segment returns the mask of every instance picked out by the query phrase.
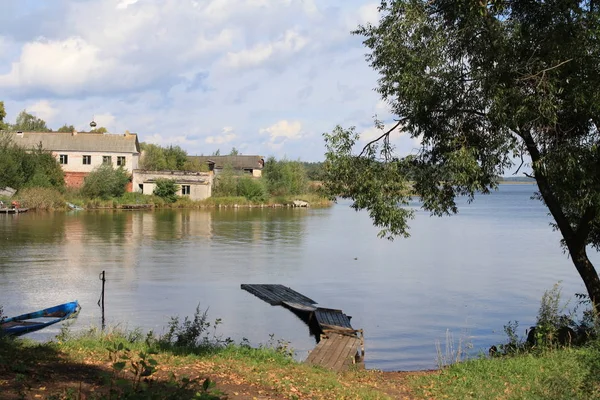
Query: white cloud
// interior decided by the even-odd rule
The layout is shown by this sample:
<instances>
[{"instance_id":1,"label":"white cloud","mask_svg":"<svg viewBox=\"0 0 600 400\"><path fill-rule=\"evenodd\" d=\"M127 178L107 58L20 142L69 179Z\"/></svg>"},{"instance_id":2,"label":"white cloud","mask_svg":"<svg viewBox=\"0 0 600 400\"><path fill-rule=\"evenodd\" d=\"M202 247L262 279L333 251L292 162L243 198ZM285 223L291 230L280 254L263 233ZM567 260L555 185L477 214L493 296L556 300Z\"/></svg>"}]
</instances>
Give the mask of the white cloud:
<instances>
[{"instance_id":1,"label":"white cloud","mask_svg":"<svg viewBox=\"0 0 600 400\"><path fill-rule=\"evenodd\" d=\"M379 5L378 3L371 3L361 6L358 10L358 20L359 24L376 24L379 20L379 13L378 9Z\"/></svg>"},{"instance_id":2,"label":"white cloud","mask_svg":"<svg viewBox=\"0 0 600 400\"><path fill-rule=\"evenodd\" d=\"M271 126L264 128L260 129L260 134L269 134L271 142L275 142L278 138L289 139L295 140L301 138L302 124L298 121L294 121L280 120Z\"/></svg>"},{"instance_id":3,"label":"white cloud","mask_svg":"<svg viewBox=\"0 0 600 400\"><path fill-rule=\"evenodd\" d=\"M230 126L227 126L222 129L222 133L220 135L210 136L206 137L205 143L210 144L224 144L229 143L236 139L237 135L233 133L234 129Z\"/></svg>"},{"instance_id":4,"label":"white cloud","mask_svg":"<svg viewBox=\"0 0 600 400\"><path fill-rule=\"evenodd\" d=\"M112 85L123 86L128 86L135 77L135 69L125 65L121 65L114 60L103 58L99 48L78 37L73 37L62 41L41 39L24 45L19 60L13 63L9 73L4 75L0 75L0 87L25 89L34 88L50 91L63 95L85 90L87 85L94 90L102 90L96 82L106 83L105 78L109 75L119 76L120 80L114 80Z\"/></svg>"},{"instance_id":5,"label":"white cloud","mask_svg":"<svg viewBox=\"0 0 600 400\"><path fill-rule=\"evenodd\" d=\"M57 114L58 110L54 107L52 105L48 100L42 100L30 105L26 108L29 112L47 122L51 121L53 117Z\"/></svg>"},{"instance_id":6,"label":"white cloud","mask_svg":"<svg viewBox=\"0 0 600 400\"><path fill-rule=\"evenodd\" d=\"M231 68L244 68L255 67L265 63L270 60L277 58L287 57L302 50L308 44L308 39L294 30L287 30L280 39L269 43L261 43L253 47L236 52L229 52L225 58L224 65Z\"/></svg>"},{"instance_id":7,"label":"white cloud","mask_svg":"<svg viewBox=\"0 0 600 400\"><path fill-rule=\"evenodd\" d=\"M8 114L7 120L14 120L18 111L37 105L37 113L44 114L53 130L65 123L87 130L95 112L98 126L105 126L112 132L122 132L127 129L140 135L140 140L164 145L178 144L193 154L207 154L228 143L251 153L316 160L323 159L324 146L318 135L336 125L365 127L371 125L374 112L385 122L389 121L375 91L377 75L364 60L365 50L359 38L348 33L359 23L374 20L373 0L331 0L326 2L310 0L87 0L59 2L61 7L44 6L50 14L44 24L4 24L0 40L0 87ZM40 8L29 2L15 2L14 9L23 21L35 19Z\"/></svg>"},{"instance_id":8,"label":"white cloud","mask_svg":"<svg viewBox=\"0 0 600 400\"><path fill-rule=\"evenodd\" d=\"M116 8L119 9L125 9L129 6L134 4L138 2L138 0L122 0L117 4Z\"/></svg>"},{"instance_id":9,"label":"white cloud","mask_svg":"<svg viewBox=\"0 0 600 400\"><path fill-rule=\"evenodd\" d=\"M105 114L100 114L94 115L94 120L96 123L98 128L99 127L105 127L110 132L115 132L115 123L116 119L115 116L109 113L103 113Z\"/></svg>"}]
</instances>

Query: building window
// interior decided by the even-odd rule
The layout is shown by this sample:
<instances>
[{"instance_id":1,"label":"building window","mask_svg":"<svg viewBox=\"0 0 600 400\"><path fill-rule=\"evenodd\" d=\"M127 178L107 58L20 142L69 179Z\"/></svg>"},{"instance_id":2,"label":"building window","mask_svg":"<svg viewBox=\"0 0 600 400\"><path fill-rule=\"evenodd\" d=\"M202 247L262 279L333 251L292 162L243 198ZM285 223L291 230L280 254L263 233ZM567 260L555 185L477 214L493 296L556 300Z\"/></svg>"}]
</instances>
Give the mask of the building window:
<instances>
[{"instance_id":1,"label":"building window","mask_svg":"<svg viewBox=\"0 0 600 400\"><path fill-rule=\"evenodd\" d=\"M122 166L123 168L126 164L126 157L124 156L117 156L117 166Z\"/></svg>"},{"instance_id":2,"label":"building window","mask_svg":"<svg viewBox=\"0 0 600 400\"><path fill-rule=\"evenodd\" d=\"M191 189L190 185L182 185L181 187L182 195L190 195Z\"/></svg>"},{"instance_id":3,"label":"building window","mask_svg":"<svg viewBox=\"0 0 600 400\"><path fill-rule=\"evenodd\" d=\"M103 164L110 164L108 165L112 164L112 156L103 156Z\"/></svg>"},{"instance_id":4,"label":"building window","mask_svg":"<svg viewBox=\"0 0 600 400\"><path fill-rule=\"evenodd\" d=\"M91 165L91 155L83 155L83 165Z\"/></svg>"},{"instance_id":5,"label":"building window","mask_svg":"<svg viewBox=\"0 0 600 400\"><path fill-rule=\"evenodd\" d=\"M59 157L59 163L62 164L68 164L68 155L64 154L60 154Z\"/></svg>"}]
</instances>

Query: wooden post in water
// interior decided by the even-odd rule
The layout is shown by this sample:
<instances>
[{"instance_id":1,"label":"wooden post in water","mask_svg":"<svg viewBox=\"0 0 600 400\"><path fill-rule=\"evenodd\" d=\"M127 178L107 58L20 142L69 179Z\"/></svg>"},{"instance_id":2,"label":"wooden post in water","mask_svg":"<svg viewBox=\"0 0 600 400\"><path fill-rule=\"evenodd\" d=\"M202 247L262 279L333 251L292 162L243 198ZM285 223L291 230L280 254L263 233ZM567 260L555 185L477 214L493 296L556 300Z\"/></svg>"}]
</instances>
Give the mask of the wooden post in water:
<instances>
[{"instance_id":1,"label":"wooden post in water","mask_svg":"<svg viewBox=\"0 0 600 400\"><path fill-rule=\"evenodd\" d=\"M101 325L103 331L105 327L105 312L104 301L105 283L106 279L105 278L105 271L101 271L103 272L100 274L99 278L102 282L102 287L100 299L99 298L98 304L101 308Z\"/></svg>"}]
</instances>

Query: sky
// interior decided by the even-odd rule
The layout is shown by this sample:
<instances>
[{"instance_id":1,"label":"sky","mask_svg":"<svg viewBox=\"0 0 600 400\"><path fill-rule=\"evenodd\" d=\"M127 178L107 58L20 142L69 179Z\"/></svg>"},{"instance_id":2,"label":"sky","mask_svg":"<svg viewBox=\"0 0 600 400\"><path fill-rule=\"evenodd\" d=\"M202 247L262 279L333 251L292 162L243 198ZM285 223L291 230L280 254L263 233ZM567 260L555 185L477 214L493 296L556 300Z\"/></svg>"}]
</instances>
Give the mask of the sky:
<instances>
[{"instance_id":1,"label":"sky","mask_svg":"<svg viewBox=\"0 0 600 400\"><path fill-rule=\"evenodd\" d=\"M323 161L325 149L322 134L331 131L338 124L344 127L356 126L364 143L379 134L373 123L374 114L388 125L394 121L388 107L374 90L378 76L367 64L362 38L350 33L360 24L377 23L377 0L0 0L0 101L4 101L7 113L6 121L13 122L23 109L45 120L50 128L57 129L64 124L72 124L80 131L88 130L92 120L112 133L135 132L141 141L163 145L179 145L191 155L211 154L217 150L226 155L234 147L242 154L253 154L306 161ZM412 153L419 143L400 132L395 137L398 155Z\"/></svg>"}]
</instances>

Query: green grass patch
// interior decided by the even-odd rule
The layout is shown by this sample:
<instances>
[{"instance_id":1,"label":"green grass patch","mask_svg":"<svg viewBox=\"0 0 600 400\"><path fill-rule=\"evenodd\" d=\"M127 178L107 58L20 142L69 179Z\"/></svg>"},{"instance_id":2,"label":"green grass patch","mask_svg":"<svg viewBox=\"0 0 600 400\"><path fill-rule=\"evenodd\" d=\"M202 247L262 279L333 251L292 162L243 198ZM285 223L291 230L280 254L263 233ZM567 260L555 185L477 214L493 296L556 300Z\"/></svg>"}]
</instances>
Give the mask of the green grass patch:
<instances>
[{"instance_id":1,"label":"green grass patch","mask_svg":"<svg viewBox=\"0 0 600 400\"><path fill-rule=\"evenodd\" d=\"M596 399L600 399L600 387L598 383L597 365L600 365L599 351L593 346L578 349L566 348L545 351L538 354L525 354L506 357L474 359L452 365L438 374L420 376L409 380L414 392L424 398L479 399Z\"/></svg>"}]
</instances>

